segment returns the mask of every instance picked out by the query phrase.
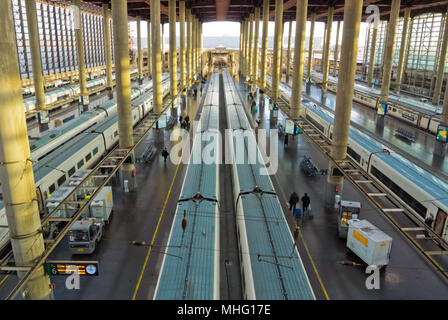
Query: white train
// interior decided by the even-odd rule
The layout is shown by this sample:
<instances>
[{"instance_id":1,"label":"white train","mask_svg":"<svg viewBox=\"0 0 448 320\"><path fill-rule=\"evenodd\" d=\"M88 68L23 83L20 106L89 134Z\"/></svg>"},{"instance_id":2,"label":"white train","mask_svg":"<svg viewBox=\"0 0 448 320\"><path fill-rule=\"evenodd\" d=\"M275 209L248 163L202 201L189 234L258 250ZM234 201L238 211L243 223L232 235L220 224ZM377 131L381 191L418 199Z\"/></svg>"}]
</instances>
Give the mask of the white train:
<instances>
[{"instance_id":1,"label":"white train","mask_svg":"<svg viewBox=\"0 0 448 320\"><path fill-rule=\"evenodd\" d=\"M101 123L94 125L91 129L81 133L76 137L67 142L59 148L45 156L33 166L35 183L39 197L40 208L45 208L45 202L57 188L63 185L67 179L79 170L84 170L93 166L109 150L118 142L118 116L114 115ZM147 114L152 110L152 93L147 93L144 97L133 103L132 110L132 117L134 126ZM7 249L5 246L9 240L9 235L5 209L3 201L0 201L0 248ZM169 81L162 84L162 91L164 97L169 93Z\"/></svg>"},{"instance_id":2,"label":"white train","mask_svg":"<svg viewBox=\"0 0 448 320\"><path fill-rule=\"evenodd\" d=\"M441 110L436 106L420 101L395 94L391 92L388 101L388 109L387 114L400 120L433 134L437 134L437 130L440 123L440 116ZM376 110L380 94L379 90L355 83L353 100ZM336 93L337 89L338 78L330 76L328 78L328 90ZM312 80L317 83L322 83L322 74L313 71L312 76Z\"/></svg>"},{"instance_id":3,"label":"white train","mask_svg":"<svg viewBox=\"0 0 448 320\"><path fill-rule=\"evenodd\" d=\"M232 160L234 206L236 213L237 235L243 292L243 298L251 300L315 300L315 295L290 230L269 175L264 175L259 171L266 171L265 165L260 162L260 151L257 146L256 140L235 87L229 73L224 71L224 86L226 93L226 115L229 128L233 130L235 136L229 139ZM255 163L251 165L250 154L254 154ZM239 156L243 159L242 163L238 160Z\"/></svg>"},{"instance_id":4,"label":"white train","mask_svg":"<svg viewBox=\"0 0 448 320\"><path fill-rule=\"evenodd\" d=\"M395 195L406 208L419 220L423 221L431 214L434 220L433 229L440 236L448 242L448 184L439 179L412 162L397 154L389 151L387 147L354 128L350 128L347 155L355 161L379 183L391 193ZM302 100L301 116L309 121L328 138L332 140L333 126L333 115L316 106Z\"/></svg>"},{"instance_id":5,"label":"white train","mask_svg":"<svg viewBox=\"0 0 448 320\"><path fill-rule=\"evenodd\" d=\"M56 103L64 101L70 98L75 99L80 95L80 88L79 84L72 84L74 85L67 84L62 87L45 93L45 102L48 107ZM97 88L105 86L107 81L105 76L100 78L94 79L87 81L86 86L89 91L93 90ZM24 98L24 108L25 112L29 112L36 109L36 99L34 95L30 97ZM23 92L30 93L34 93L34 87L29 87L23 90ZM136 69L131 70L131 75L134 75L139 71ZM61 81L56 82L56 84L61 85L64 83ZM112 78L115 79L115 74L113 74Z\"/></svg>"}]
</instances>

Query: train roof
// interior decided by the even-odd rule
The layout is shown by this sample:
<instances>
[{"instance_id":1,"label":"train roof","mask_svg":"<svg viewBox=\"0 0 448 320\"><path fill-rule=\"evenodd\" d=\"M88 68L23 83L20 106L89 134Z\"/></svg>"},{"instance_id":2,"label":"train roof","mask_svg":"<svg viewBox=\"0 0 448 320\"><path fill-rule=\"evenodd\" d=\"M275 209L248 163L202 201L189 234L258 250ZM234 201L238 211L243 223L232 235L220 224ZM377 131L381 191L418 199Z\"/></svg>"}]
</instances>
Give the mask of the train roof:
<instances>
[{"instance_id":1,"label":"train roof","mask_svg":"<svg viewBox=\"0 0 448 320\"><path fill-rule=\"evenodd\" d=\"M220 249L215 247L216 217L217 203L208 201L202 201L196 205L193 201L179 203L177 209L170 235L169 244L157 288L155 299L168 300L179 300L183 299L192 300L210 300L214 298L215 269L220 267L215 265L215 251ZM182 229L182 222L185 210L186 211L187 225L184 233ZM185 238L182 240L183 233ZM217 279L218 284L221 280Z\"/></svg>"},{"instance_id":2,"label":"train roof","mask_svg":"<svg viewBox=\"0 0 448 320\"><path fill-rule=\"evenodd\" d=\"M256 297L256 299L267 300L278 300L287 298L293 300L314 300L315 298L304 267L296 249L294 249L294 243L288 226L283 216L283 212L275 195L268 194L260 195L249 194L242 196L242 203L245 214L244 221L247 232L247 239L250 252L244 254L249 254L250 258ZM274 254L277 258L278 265L275 261ZM243 217L237 217L238 220Z\"/></svg>"}]
</instances>

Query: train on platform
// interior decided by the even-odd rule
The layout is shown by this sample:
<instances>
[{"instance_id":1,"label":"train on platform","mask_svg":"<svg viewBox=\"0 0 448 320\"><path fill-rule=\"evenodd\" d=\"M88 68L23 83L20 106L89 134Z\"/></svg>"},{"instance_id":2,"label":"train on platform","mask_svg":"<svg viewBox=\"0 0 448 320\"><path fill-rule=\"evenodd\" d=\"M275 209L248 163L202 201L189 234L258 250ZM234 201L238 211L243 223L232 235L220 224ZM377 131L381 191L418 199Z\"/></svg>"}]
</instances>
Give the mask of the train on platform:
<instances>
[{"instance_id":1,"label":"train on platform","mask_svg":"<svg viewBox=\"0 0 448 320\"><path fill-rule=\"evenodd\" d=\"M224 70L224 85L226 104L226 115L229 128L233 130L233 137L229 139L232 160L233 184L233 196L236 215L237 231L243 295L243 299L290 300L315 300L315 295L296 245L297 237L293 238L277 195L273 186L266 167L262 161L260 150L257 146L256 139L232 79L228 72ZM251 157L256 161L250 161L250 154L254 149L256 154ZM238 146L244 146L242 151Z\"/></svg>"},{"instance_id":2,"label":"train on platform","mask_svg":"<svg viewBox=\"0 0 448 320\"><path fill-rule=\"evenodd\" d=\"M51 194L66 182L75 172L93 167L118 141L118 113L100 122L77 134L77 136L60 145L57 149L43 156L33 166L35 184L37 191L39 207L41 213L45 215L46 199L51 198ZM133 126L139 123L152 109L152 92L147 92L144 96L140 97L137 102L132 102L132 116ZM9 233L4 202L0 199L0 256L8 249ZM165 81L162 86L162 91L164 98L169 92L169 81Z\"/></svg>"},{"instance_id":3,"label":"train on platform","mask_svg":"<svg viewBox=\"0 0 448 320\"><path fill-rule=\"evenodd\" d=\"M347 155L369 174L390 193L395 195L402 205L408 209L415 217L423 222L431 215L434 221L433 229L443 240L448 241L448 184L433 175L429 172L418 166L411 161L394 152L374 139L354 128L350 128L347 151ZM332 140L334 115L304 99L302 101L301 116L309 122L329 139Z\"/></svg>"},{"instance_id":4,"label":"train on platform","mask_svg":"<svg viewBox=\"0 0 448 320\"><path fill-rule=\"evenodd\" d=\"M45 93L45 102L47 106L51 106L60 103L67 102L71 102L68 100L78 98L80 94L80 88L79 84L67 84ZM96 89L105 87L107 82L106 77L101 77L87 81L86 86L88 91L92 91ZM29 113L36 110L36 97L34 96L23 98L24 104L24 109L25 113ZM138 69L131 69L131 75L134 76L138 73ZM25 90L26 94L34 93L34 90ZM115 80L115 74L112 75L113 80ZM57 83L62 85L63 81Z\"/></svg>"},{"instance_id":5,"label":"train on platform","mask_svg":"<svg viewBox=\"0 0 448 320\"><path fill-rule=\"evenodd\" d=\"M215 136L211 142L202 137L206 135L218 133L219 127L219 87L218 74L216 70L212 74L205 96L200 119L200 134L195 134L192 151L190 157L186 174L182 187L169 237L167 246L164 253L162 265L154 295L154 299L163 300L216 300L220 298L220 249L219 174L219 163L220 155L218 141ZM207 162L203 157L202 152L208 149L214 151Z\"/></svg>"},{"instance_id":6,"label":"train on platform","mask_svg":"<svg viewBox=\"0 0 448 320\"><path fill-rule=\"evenodd\" d=\"M117 110L117 105L116 98L107 102L103 105L80 115L80 116L57 128L50 130L39 139L31 143L30 144L30 148L32 159L36 161L48 154L52 152L58 147L67 141L96 124L116 114ZM145 95L145 93L152 89L152 81L148 81L140 86L132 89L131 92L131 99L134 100ZM162 86L166 92L166 88L169 83L169 74L163 74L162 81Z\"/></svg>"},{"instance_id":7,"label":"train on platform","mask_svg":"<svg viewBox=\"0 0 448 320\"><path fill-rule=\"evenodd\" d=\"M428 103L392 93L389 93L387 114L420 129L435 135L437 132L440 122L441 109L436 106L428 104ZM353 100L376 110L378 106L380 94L379 90L355 83ZM338 78L330 76L328 78L328 90L336 93L337 91ZM322 74L317 72L313 71L311 77L314 82L320 84L322 83Z\"/></svg>"}]
</instances>

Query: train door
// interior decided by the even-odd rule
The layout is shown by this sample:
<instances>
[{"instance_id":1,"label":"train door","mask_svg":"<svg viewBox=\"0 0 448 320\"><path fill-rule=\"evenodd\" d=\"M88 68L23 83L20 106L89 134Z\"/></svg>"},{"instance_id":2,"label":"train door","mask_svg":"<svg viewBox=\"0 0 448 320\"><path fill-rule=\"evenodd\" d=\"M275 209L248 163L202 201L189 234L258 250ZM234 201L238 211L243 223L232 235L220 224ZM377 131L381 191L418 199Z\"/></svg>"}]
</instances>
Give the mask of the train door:
<instances>
[{"instance_id":1,"label":"train door","mask_svg":"<svg viewBox=\"0 0 448 320\"><path fill-rule=\"evenodd\" d=\"M443 236L443 234L447 218L447 213L440 209L439 208L435 221L434 226L434 230L439 236Z\"/></svg>"}]
</instances>

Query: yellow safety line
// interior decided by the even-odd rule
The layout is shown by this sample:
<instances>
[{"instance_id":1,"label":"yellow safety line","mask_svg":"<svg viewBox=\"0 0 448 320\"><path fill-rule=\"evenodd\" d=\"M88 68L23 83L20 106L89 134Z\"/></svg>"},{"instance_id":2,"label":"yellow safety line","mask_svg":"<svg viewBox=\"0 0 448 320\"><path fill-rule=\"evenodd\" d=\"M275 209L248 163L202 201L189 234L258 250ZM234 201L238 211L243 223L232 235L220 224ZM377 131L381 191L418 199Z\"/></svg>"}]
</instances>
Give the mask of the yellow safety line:
<instances>
[{"instance_id":1,"label":"yellow safety line","mask_svg":"<svg viewBox=\"0 0 448 320\"><path fill-rule=\"evenodd\" d=\"M133 295L132 300L135 300L141 281L147 265L152 248L153 244L154 244L156 235L166 207L175 179L177 175L178 170L180 166L181 162L180 162L177 167L173 178L167 195L164 204L163 208L156 227L151 243L151 244L148 250L145 261L141 270L141 271L138 282Z\"/></svg>"},{"instance_id":2,"label":"yellow safety line","mask_svg":"<svg viewBox=\"0 0 448 320\"><path fill-rule=\"evenodd\" d=\"M1 282L0 280L0 287L2 285L5 280L10 276L8 275L6 275L2 280Z\"/></svg>"},{"instance_id":3,"label":"yellow safety line","mask_svg":"<svg viewBox=\"0 0 448 320\"><path fill-rule=\"evenodd\" d=\"M324 285L320 277L319 273L312 257L309 251L308 247L302 234L302 231L300 231L300 235L305 248L309 259L311 262L315 273L326 298L326 300L330 300ZM286 202L287 199L284 192L282 187L281 186L278 182L277 178L274 178L277 180L277 184L279 187L283 197Z\"/></svg>"}]
</instances>

